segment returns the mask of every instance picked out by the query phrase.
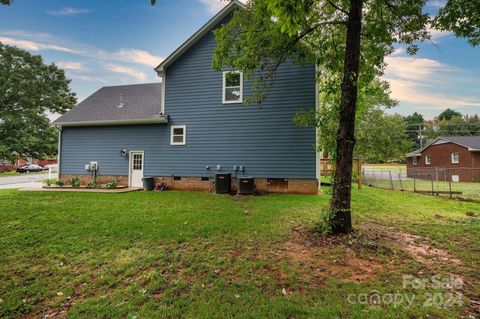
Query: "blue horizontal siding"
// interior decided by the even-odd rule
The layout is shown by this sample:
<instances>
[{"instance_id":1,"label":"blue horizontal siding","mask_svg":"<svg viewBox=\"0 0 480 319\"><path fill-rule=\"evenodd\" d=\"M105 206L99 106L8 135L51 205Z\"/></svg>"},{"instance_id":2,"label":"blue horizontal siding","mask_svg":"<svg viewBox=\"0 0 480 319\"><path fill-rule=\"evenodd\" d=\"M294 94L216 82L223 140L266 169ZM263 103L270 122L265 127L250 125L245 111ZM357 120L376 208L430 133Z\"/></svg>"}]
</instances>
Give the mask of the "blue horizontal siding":
<instances>
[{"instance_id":1,"label":"blue horizontal siding","mask_svg":"<svg viewBox=\"0 0 480 319\"><path fill-rule=\"evenodd\" d=\"M315 72L313 64L303 66L286 63L278 70L273 88L263 104L222 104L222 73L212 70L211 65L215 43L214 35L210 32L166 69L165 111L171 119L168 125L148 125L63 128L62 137L61 174L85 174L84 165L91 161L98 161L101 175L128 175L128 158L120 155L120 149L145 151L145 175L164 176L174 175L183 176L201 176L215 174L217 165L221 165L224 172L232 172L233 165L244 165L246 175L256 177L301 178L315 178L315 128L302 128L295 125L292 118L301 109L313 109L315 105ZM187 125L187 146L170 146L170 125ZM244 79L244 98L252 93L252 83Z\"/></svg>"}]
</instances>

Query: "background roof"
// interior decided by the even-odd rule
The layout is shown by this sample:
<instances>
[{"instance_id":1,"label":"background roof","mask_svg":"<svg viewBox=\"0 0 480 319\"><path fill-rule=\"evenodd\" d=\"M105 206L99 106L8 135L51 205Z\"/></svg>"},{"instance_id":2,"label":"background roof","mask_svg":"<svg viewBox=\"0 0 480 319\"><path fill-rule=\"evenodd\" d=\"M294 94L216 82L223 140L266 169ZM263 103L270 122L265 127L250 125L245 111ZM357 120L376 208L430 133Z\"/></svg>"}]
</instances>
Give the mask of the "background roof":
<instances>
[{"instance_id":1,"label":"background roof","mask_svg":"<svg viewBox=\"0 0 480 319\"><path fill-rule=\"evenodd\" d=\"M446 136L444 137L440 137L445 140L446 140L474 149L480 149L480 136Z\"/></svg>"},{"instance_id":2,"label":"background roof","mask_svg":"<svg viewBox=\"0 0 480 319\"><path fill-rule=\"evenodd\" d=\"M54 124L73 122L78 122L95 121L93 122L106 121L135 120L156 118L160 117L161 108L160 103L162 94L161 89L161 83L152 83L148 84L141 84L103 87L84 100L76 106L56 120ZM123 107L118 107L121 102L123 102Z\"/></svg>"}]
</instances>

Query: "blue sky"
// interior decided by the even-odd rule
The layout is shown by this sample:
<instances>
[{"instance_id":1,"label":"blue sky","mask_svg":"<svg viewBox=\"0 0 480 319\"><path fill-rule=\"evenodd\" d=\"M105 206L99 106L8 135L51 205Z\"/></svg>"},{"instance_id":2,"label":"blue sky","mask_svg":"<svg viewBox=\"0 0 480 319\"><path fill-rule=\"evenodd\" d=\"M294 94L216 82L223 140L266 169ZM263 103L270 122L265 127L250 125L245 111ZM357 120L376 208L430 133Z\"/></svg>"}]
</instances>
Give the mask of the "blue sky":
<instances>
[{"instance_id":1,"label":"blue sky","mask_svg":"<svg viewBox=\"0 0 480 319\"><path fill-rule=\"evenodd\" d=\"M78 94L79 102L102 86L134 83L153 82L159 80L152 68L159 63L200 27L224 5L220 0L158 0L157 7L150 6L150 0L66 1L54 0L15 0L11 7L0 6L0 41L21 47L35 54L41 54L47 62L54 62L66 70L67 76L72 80L71 89ZM385 78L391 82L392 96L401 102L391 112L407 114L417 111L430 118L449 106L465 113L480 113L480 48L472 48L462 39L455 39L451 34L434 32L432 38L439 48L429 44L423 44L419 53L413 57L407 56L402 48L387 58L388 66ZM434 10L441 0L429 0L430 10Z\"/></svg>"}]
</instances>

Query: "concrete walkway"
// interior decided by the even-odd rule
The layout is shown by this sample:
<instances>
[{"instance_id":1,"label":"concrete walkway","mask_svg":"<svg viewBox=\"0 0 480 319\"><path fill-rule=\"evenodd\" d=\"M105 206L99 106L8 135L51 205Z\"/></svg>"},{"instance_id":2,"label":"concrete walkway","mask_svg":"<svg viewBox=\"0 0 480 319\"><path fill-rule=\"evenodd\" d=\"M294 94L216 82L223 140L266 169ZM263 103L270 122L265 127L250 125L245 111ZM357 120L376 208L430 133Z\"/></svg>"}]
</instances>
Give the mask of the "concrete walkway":
<instances>
[{"instance_id":1,"label":"concrete walkway","mask_svg":"<svg viewBox=\"0 0 480 319\"><path fill-rule=\"evenodd\" d=\"M48 173L24 173L24 174L12 176L6 176L0 177L0 185L16 184L34 182L39 182L48 179ZM58 178L58 174L56 173L52 173L50 177L55 179Z\"/></svg>"},{"instance_id":2,"label":"concrete walkway","mask_svg":"<svg viewBox=\"0 0 480 319\"><path fill-rule=\"evenodd\" d=\"M124 193L142 190L142 188L129 188L107 189L104 188L100 189L72 188L43 188L44 184L41 182L30 182L28 183L18 183L14 184L0 185L0 190L5 189L17 189L21 191L31 191L54 192L78 192L99 193Z\"/></svg>"},{"instance_id":3,"label":"concrete walkway","mask_svg":"<svg viewBox=\"0 0 480 319\"><path fill-rule=\"evenodd\" d=\"M43 183L41 182L25 182L23 183L12 183L8 184L0 185L0 189L18 189L22 190L41 191L42 189Z\"/></svg>"}]
</instances>

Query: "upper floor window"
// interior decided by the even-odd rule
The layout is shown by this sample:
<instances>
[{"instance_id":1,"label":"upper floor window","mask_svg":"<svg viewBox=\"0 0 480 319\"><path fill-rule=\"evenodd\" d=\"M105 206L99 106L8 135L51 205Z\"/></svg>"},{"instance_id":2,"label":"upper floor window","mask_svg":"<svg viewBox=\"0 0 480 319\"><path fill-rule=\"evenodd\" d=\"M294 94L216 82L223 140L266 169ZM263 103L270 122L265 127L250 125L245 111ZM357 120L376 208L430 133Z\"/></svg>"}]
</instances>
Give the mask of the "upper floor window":
<instances>
[{"instance_id":1,"label":"upper floor window","mask_svg":"<svg viewBox=\"0 0 480 319\"><path fill-rule=\"evenodd\" d=\"M172 125L171 128L171 145L186 145L186 126L184 125Z\"/></svg>"},{"instance_id":2,"label":"upper floor window","mask_svg":"<svg viewBox=\"0 0 480 319\"><path fill-rule=\"evenodd\" d=\"M417 159L417 157L412 157L412 164L416 166L418 164Z\"/></svg>"},{"instance_id":3,"label":"upper floor window","mask_svg":"<svg viewBox=\"0 0 480 319\"><path fill-rule=\"evenodd\" d=\"M431 157L430 155L426 155L425 158L425 164L427 165L431 165Z\"/></svg>"},{"instance_id":4,"label":"upper floor window","mask_svg":"<svg viewBox=\"0 0 480 319\"><path fill-rule=\"evenodd\" d=\"M224 104L233 103L243 103L243 73L238 71L224 71L223 74L223 84L222 101Z\"/></svg>"},{"instance_id":5,"label":"upper floor window","mask_svg":"<svg viewBox=\"0 0 480 319\"><path fill-rule=\"evenodd\" d=\"M451 154L451 162L452 164L456 164L459 163L459 153L455 153L457 152Z\"/></svg>"}]
</instances>

